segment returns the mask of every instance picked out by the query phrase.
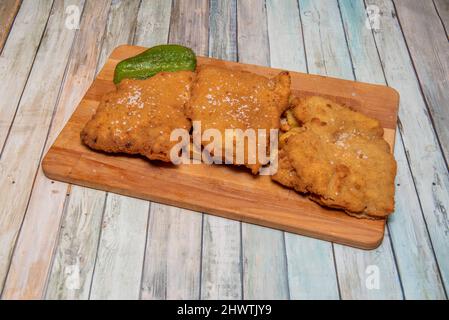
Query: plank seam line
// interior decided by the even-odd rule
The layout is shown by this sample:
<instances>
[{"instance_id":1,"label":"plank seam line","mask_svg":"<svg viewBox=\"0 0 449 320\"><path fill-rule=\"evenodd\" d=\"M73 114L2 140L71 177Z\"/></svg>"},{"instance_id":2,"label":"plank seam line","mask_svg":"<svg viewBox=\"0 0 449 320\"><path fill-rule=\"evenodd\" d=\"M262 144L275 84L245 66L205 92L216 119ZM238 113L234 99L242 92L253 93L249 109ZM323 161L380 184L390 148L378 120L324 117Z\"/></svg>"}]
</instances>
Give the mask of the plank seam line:
<instances>
[{"instance_id":1,"label":"plank seam line","mask_svg":"<svg viewBox=\"0 0 449 320\"><path fill-rule=\"evenodd\" d=\"M97 238L96 252L93 264L93 268L91 277L89 285L88 300L91 300L91 296L92 292L93 282L95 274L98 258L100 248L100 244L103 232L103 224L106 210L107 202L109 195L110 194L106 193L103 201L103 205L100 223L100 226Z\"/></svg>"},{"instance_id":2,"label":"plank seam line","mask_svg":"<svg viewBox=\"0 0 449 320\"><path fill-rule=\"evenodd\" d=\"M449 163L443 148L437 129L435 125L435 121L429 103L428 99L424 93L422 83L416 68L415 62L409 48L408 42L403 30L402 24L394 1L391 0L391 2L395 11L396 18L406 47L407 51L414 73L418 86L420 94L424 103L428 116L432 126L432 132L433 132L441 153L443 160L447 167L449 167Z\"/></svg>"},{"instance_id":3,"label":"plank seam line","mask_svg":"<svg viewBox=\"0 0 449 320\"><path fill-rule=\"evenodd\" d=\"M18 15L21 8L23 2L21 1L18 8L17 9L16 13L11 23L10 27L6 36L5 39L4 43L2 48L0 48L0 57L1 57L5 47L6 47L9 37L10 34L12 29L13 29L16 19L17 15Z\"/></svg>"},{"instance_id":4,"label":"plank seam line","mask_svg":"<svg viewBox=\"0 0 449 320\"><path fill-rule=\"evenodd\" d=\"M239 267L240 273L240 283L241 281L240 289L241 291L240 300L244 300L244 270L243 247L243 224L240 220L239 223L239 230L240 242L239 253L240 269ZM235 25L236 23L235 30L235 58L238 63L239 61L239 43L238 38L239 40L238 15L238 8L239 4L237 0L235 2Z\"/></svg>"},{"instance_id":5,"label":"plank seam line","mask_svg":"<svg viewBox=\"0 0 449 320\"><path fill-rule=\"evenodd\" d=\"M402 280L397 258L395 250L393 244L391 236L391 230L389 226L389 224L387 221L386 226L387 230L388 228L388 236L390 244L392 251L393 257L398 275L399 282L401 290L402 295L402 299L405 300L405 293Z\"/></svg>"},{"instance_id":6,"label":"plank seam line","mask_svg":"<svg viewBox=\"0 0 449 320\"><path fill-rule=\"evenodd\" d=\"M204 213L201 213L201 230L200 249L200 254L199 273L199 300L202 300L202 295L201 297L202 291L202 273L203 265L202 267L203 261L203 255L204 249L203 251L204 239Z\"/></svg>"},{"instance_id":7,"label":"plank seam line","mask_svg":"<svg viewBox=\"0 0 449 320\"><path fill-rule=\"evenodd\" d=\"M284 269L285 273L284 278L287 296L287 300L291 300L291 298L289 284L288 264L287 259L287 252L285 240L285 232L280 230L282 237L283 255L282 253ZM268 47L267 45L268 56L268 60L271 67L271 61L271 49L270 51L271 45L270 47L269 27L267 9L266 0L264 0L265 18L266 32L266 36Z\"/></svg>"},{"instance_id":8,"label":"plank seam line","mask_svg":"<svg viewBox=\"0 0 449 320\"><path fill-rule=\"evenodd\" d=\"M233 0L235 3L234 7L235 23L235 58L237 62L239 61L238 54L239 50L238 31L238 2L237 0Z\"/></svg>"},{"instance_id":9,"label":"plank seam line","mask_svg":"<svg viewBox=\"0 0 449 320\"><path fill-rule=\"evenodd\" d=\"M290 284L289 279L289 271L287 258L286 239L285 234L287 233L284 231L282 231L283 241L284 260L284 265L286 277L286 284L288 300L291 300Z\"/></svg>"},{"instance_id":10,"label":"plank seam line","mask_svg":"<svg viewBox=\"0 0 449 320\"><path fill-rule=\"evenodd\" d=\"M170 0L171 2L170 16L168 29L167 36L167 45L170 41L170 35L172 31L172 25L174 17L173 18L173 13L175 12L174 8L175 4L174 5L174 0Z\"/></svg>"},{"instance_id":11,"label":"plank seam line","mask_svg":"<svg viewBox=\"0 0 449 320\"><path fill-rule=\"evenodd\" d=\"M402 145L406 158L408 166L408 171L411 177L413 182L413 186L415 190L421 213L422 218L423 218L426 229L427 234L435 262L438 269L440 279L440 283L447 298L447 293L444 284L442 280L442 276L437 257L436 256L432 241L425 217L424 212L421 201L421 197L416 185L416 180L411 166L409 157L405 143L403 137L402 131L398 130L400 136L402 141ZM372 37L373 37L377 53L380 61L382 62L382 60L374 32L372 30ZM383 71L384 75L384 79L387 86L389 85L384 68L383 63L381 63L381 67ZM402 127L401 122L398 116L398 124L400 128ZM392 248L394 248L393 240L391 242ZM366 0L364 0L365 6L366 8ZM396 17L397 15L395 11Z\"/></svg>"},{"instance_id":12,"label":"plank seam line","mask_svg":"<svg viewBox=\"0 0 449 320\"><path fill-rule=\"evenodd\" d=\"M388 228L388 233L389 241L392 252L396 270L397 270L399 282L403 299L405 299L405 293L403 285L402 277L401 276L398 262L395 251L393 242L391 236L391 231L388 222L386 222L386 228ZM381 68L382 74L384 80L386 85L388 85L386 74L384 68L377 44L374 34L374 30L371 30L371 34L376 50L378 60ZM366 0L362 0L365 10L365 17L368 18L368 14L366 10L367 8ZM401 142L400 148L402 147L405 154L405 148L404 144L400 130L399 129L399 133L401 136ZM409 162L407 165L409 171L411 170ZM399 124L400 119L398 114L398 118L397 120ZM417 192L415 188L417 198L419 197ZM392 151L394 155L394 150L392 150ZM398 131L398 125L397 126L396 125ZM356 75L355 78L356 80Z\"/></svg>"},{"instance_id":13,"label":"plank seam line","mask_svg":"<svg viewBox=\"0 0 449 320\"><path fill-rule=\"evenodd\" d=\"M143 254L141 274L140 277L138 291L138 300L142 300L143 283L145 267L145 263L147 258L146 250L148 241L149 233L150 216L151 216L152 203L151 201L147 201L148 204L147 219L145 230L145 238L143 250ZM142 4L143 0L140 0L139 5L137 9L137 15L135 19L135 24L132 33L132 44L136 46L136 41L138 21L139 13L141 12Z\"/></svg>"},{"instance_id":14,"label":"plank seam line","mask_svg":"<svg viewBox=\"0 0 449 320\"><path fill-rule=\"evenodd\" d=\"M93 284L98 258L102 233L102 225L103 225L106 208L107 200L109 197L109 192L106 191L104 197L104 201L102 213L100 223L100 228L97 241L96 251L91 278L90 280L88 298L90 301L91 297ZM97 60L95 71L95 77L97 76L100 70L101 49L103 48L109 21L110 21L112 8L111 0L109 2L110 4L108 10L107 17L104 28L102 37L101 37L100 41L102 44L98 55Z\"/></svg>"},{"instance_id":15,"label":"plank seam line","mask_svg":"<svg viewBox=\"0 0 449 320\"><path fill-rule=\"evenodd\" d=\"M53 265L59 242L59 238L61 234L61 228L63 224L64 219L71 196L71 184L67 184L66 192L66 196L65 196L62 210L62 214L60 218L59 227L56 236L54 245L50 259L50 264L46 274L46 278L42 294L43 299L46 295ZM65 69L63 78L60 85L58 95L55 106L50 123L47 136L41 156L40 160L40 164L41 163L50 134L53 124L54 118L56 114L58 105L59 105L61 99L62 91L67 80L69 66L73 56L74 47L78 40L79 36L79 29L77 29L75 33L68 57ZM81 17L85 16L84 15L86 5L83 1L83 7L80 16ZM34 190L34 185L30 195L30 200Z\"/></svg>"},{"instance_id":16,"label":"plank seam line","mask_svg":"<svg viewBox=\"0 0 449 320\"><path fill-rule=\"evenodd\" d=\"M352 74L353 74L353 79L357 81L352 53L352 52L349 48L349 43L347 33L347 28L345 27L345 23L342 15L340 3L340 0L337 0L337 5L338 7L341 24L345 40L346 46L346 47L350 61Z\"/></svg>"},{"instance_id":17,"label":"plank seam line","mask_svg":"<svg viewBox=\"0 0 449 320\"><path fill-rule=\"evenodd\" d=\"M304 34L304 30L301 13L301 8L299 2L299 0L296 1L296 2L298 10L300 26L301 28L301 34L304 51L305 65L306 69L306 73L309 74L309 69L308 60L306 52L307 52L305 38Z\"/></svg>"},{"instance_id":18,"label":"plank seam line","mask_svg":"<svg viewBox=\"0 0 449 320\"><path fill-rule=\"evenodd\" d=\"M26 88L35 63L36 58L39 51L45 35L49 20L50 19L52 10L53 10L54 2L52 2L46 22L40 38L38 46L36 48L34 56L28 73L23 88L16 106L14 114L9 126L8 131L6 135L2 146L0 152L0 161L1 159L9 139L10 133L15 122L16 116Z\"/></svg>"},{"instance_id":19,"label":"plank seam line","mask_svg":"<svg viewBox=\"0 0 449 320\"><path fill-rule=\"evenodd\" d=\"M23 225L30 201L32 192L34 186L38 171L39 167L38 167L34 176L29 195L22 219L15 239L8 258L9 260L7 269L3 280L1 284L0 297L2 297L4 291L8 276L11 266L11 264L17 244ZM9 128L8 133L0 153L0 159L6 146L10 133L12 127L14 123L17 112L19 108L22 97L28 83L29 78L31 73L33 69L35 60L40 48L51 14L52 10L53 10L54 2L52 2L51 8L50 8L46 23L42 33L41 38L32 62L29 73L28 72L27 78L19 100L16 109L13 119Z\"/></svg>"},{"instance_id":20,"label":"plank seam line","mask_svg":"<svg viewBox=\"0 0 449 320\"><path fill-rule=\"evenodd\" d=\"M437 6L435 2L435 0L432 0L435 10L439 18L446 35L446 38L449 38L448 30L447 30L442 18L440 14Z\"/></svg>"},{"instance_id":21,"label":"plank seam line","mask_svg":"<svg viewBox=\"0 0 449 320\"><path fill-rule=\"evenodd\" d=\"M337 0L337 4L339 9L341 24L342 22L343 31L345 38L345 40L349 55L353 74L354 81L358 81L357 76L355 70L354 62L348 39L347 32L348 34L348 29L346 25L345 24L342 13L340 2L342 0ZM402 297L404 298L404 294L402 282L401 278L399 275L399 269L396 257L395 257L393 245L391 241L390 232L388 235L390 247L392 251L393 255L394 267L398 272L398 276L397 278L399 282L401 290ZM381 66L382 73L384 77L384 79L386 79L385 75L380 58L378 55L378 60ZM365 9L365 17L369 17L367 13L366 8ZM364 0L362 0L363 6L365 7L365 5ZM388 228L388 226L386 223L386 227ZM371 33L371 34L373 38L372 31ZM374 38L373 41L375 43ZM377 51L377 46L376 49Z\"/></svg>"},{"instance_id":22,"label":"plank seam line","mask_svg":"<svg viewBox=\"0 0 449 320\"><path fill-rule=\"evenodd\" d=\"M102 38L100 39L101 45L97 59L96 67L95 72L95 79L100 71L102 66L100 66L101 54L101 49L103 48L104 42L108 28L108 24L111 17L112 6L111 3L112 0L109 0L110 5L109 5L107 17L104 28Z\"/></svg>"},{"instance_id":23,"label":"plank seam line","mask_svg":"<svg viewBox=\"0 0 449 320\"><path fill-rule=\"evenodd\" d=\"M333 261L335 273L337 286L339 298L339 300L342 300L342 296L341 292L340 281L338 273L338 270L336 260L336 258L334 244L332 241L331 245L332 249Z\"/></svg>"},{"instance_id":24,"label":"plank seam line","mask_svg":"<svg viewBox=\"0 0 449 320\"><path fill-rule=\"evenodd\" d=\"M145 273L145 267L147 256L146 248L147 249L149 233L150 218L151 216L152 202L149 201L149 205L147 217L146 231L145 233L146 237L145 238L144 249L144 253L142 262L142 266L140 282L139 287L139 300L142 300L143 282L144 277Z\"/></svg>"},{"instance_id":25,"label":"plank seam line","mask_svg":"<svg viewBox=\"0 0 449 320\"><path fill-rule=\"evenodd\" d=\"M135 19L134 25L133 27L131 43L134 45L135 45L136 41L137 28L138 24L138 17L141 10L142 4L142 0L140 0L139 3L139 5L137 7L137 12L136 10L137 15Z\"/></svg>"},{"instance_id":26,"label":"plank seam line","mask_svg":"<svg viewBox=\"0 0 449 320\"><path fill-rule=\"evenodd\" d=\"M433 131L440 148L443 160L447 168L448 163L442 148L440 140L436 131L432 115L429 109L429 107L422 88L412 56L410 52L408 44L405 36L403 30L395 3L391 0L402 36L407 49L408 55L414 71L415 77L419 87L421 96L425 105L431 121ZM442 275L437 255L436 255L432 239L424 212L418 190L417 190L415 178L412 169L410 165L410 160L407 152L405 152L414 183L415 190L417 193L423 219L424 220L427 232L438 270L442 287L447 299L448 295ZM402 132L400 132L401 136L402 138Z\"/></svg>"},{"instance_id":27,"label":"plank seam line","mask_svg":"<svg viewBox=\"0 0 449 320\"><path fill-rule=\"evenodd\" d=\"M239 224L240 228L240 269L241 287L241 300L244 300L244 267L243 248L243 224L240 220Z\"/></svg>"},{"instance_id":28,"label":"plank seam line","mask_svg":"<svg viewBox=\"0 0 449 320\"><path fill-rule=\"evenodd\" d=\"M45 299L47 292L51 276L51 272L53 269L56 254L60 238L62 234L62 230L63 222L67 214L68 208L69 202L70 204L71 193L66 193L63 206L62 213L59 224L59 227L57 232L57 236L55 239L55 244L53 248L51 257L50 258L50 263L49 267L47 271L46 278L43 289L41 299Z\"/></svg>"},{"instance_id":29,"label":"plank seam line","mask_svg":"<svg viewBox=\"0 0 449 320\"><path fill-rule=\"evenodd\" d=\"M267 11L266 0L264 0L263 5L264 12L265 14L265 23L266 31L265 35L267 40L267 49L268 53L267 62L268 60L270 67L271 65L271 58L270 41L268 29L268 20Z\"/></svg>"}]
</instances>

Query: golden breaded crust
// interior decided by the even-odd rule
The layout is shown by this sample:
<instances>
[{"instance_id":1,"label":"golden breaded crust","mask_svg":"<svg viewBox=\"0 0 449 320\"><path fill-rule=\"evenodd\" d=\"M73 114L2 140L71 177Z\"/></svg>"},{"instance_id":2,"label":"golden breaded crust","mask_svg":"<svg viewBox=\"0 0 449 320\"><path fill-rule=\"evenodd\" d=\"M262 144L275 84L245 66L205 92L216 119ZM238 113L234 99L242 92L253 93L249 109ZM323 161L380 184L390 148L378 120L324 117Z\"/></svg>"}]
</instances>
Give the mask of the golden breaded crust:
<instances>
[{"instance_id":1,"label":"golden breaded crust","mask_svg":"<svg viewBox=\"0 0 449 320\"><path fill-rule=\"evenodd\" d=\"M299 192L308 194L311 199L323 205L335 208L344 209L347 213L359 217L382 218L394 211L394 180L396 172L396 163L387 143L382 137L383 130L377 120L368 117L320 97L314 97L306 99L294 101L293 113L302 126L292 129L280 138L279 169L272 179L284 185L293 188Z\"/></svg>"},{"instance_id":2,"label":"golden breaded crust","mask_svg":"<svg viewBox=\"0 0 449 320\"><path fill-rule=\"evenodd\" d=\"M190 96L190 86L194 76L194 72L184 71L178 72L161 72L152 77L145 80L125 79L118 85L116 91L106 94L102 99L96 113L86 125L81 134L82 141L93 149L116 153L120 152L132 154L140 154L155 160L170 161L170 149L177 142L170 142L171 131L179 127L190 131L191 123L185 116L184 107Z\"/></svg>"},{"instance_id":3,"label":"golden breaded crust","mask_svg":"<svg viewBox=\"0 0 449 320\"><path fill-rule=\"evenodd\" d=\"M202 132L208 129L218 129L224 138L226 129L239 129L243 130L250 129L267 129L267 141L269 141L269 129L279 129L280 123L280 116L288 106L288 100L290 92L290 75L286 71L271 79L248 72L232 70L210 66L204 66L199 69L196 79L192 87L191 99L186 108L188 117L193 121L201 121ZM255 164L250 164L245 155L245 164L255 175L261 166L258 160ZM223 145L222 156L226 153ZM231 161L236 165L235 158ZM210 142L206 140L205 145Z\"/></svg>"}]
</instances>

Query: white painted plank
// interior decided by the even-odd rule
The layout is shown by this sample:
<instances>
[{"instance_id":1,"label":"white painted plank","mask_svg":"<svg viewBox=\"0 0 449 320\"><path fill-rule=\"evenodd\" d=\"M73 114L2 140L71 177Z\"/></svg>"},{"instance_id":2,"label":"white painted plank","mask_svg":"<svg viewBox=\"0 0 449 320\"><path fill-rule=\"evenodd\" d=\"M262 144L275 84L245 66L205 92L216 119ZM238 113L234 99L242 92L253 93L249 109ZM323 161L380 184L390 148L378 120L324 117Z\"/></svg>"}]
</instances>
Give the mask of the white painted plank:
<instances>
[{"instance_id":1,"label":"white painted plank","mask_svg":"<svg viewBox=\"0 0 449 320\"><path fill-rule=\"evenodd\" d=\"M449 178L448 169L441 152L419 86L401 31L392 3L385 0L367 0L367 5L377 5L382 13L380 32L373 32L384 69L387 83L401 93L401 102L399 110L400 122L400 129L415 185L426 222L436 257L446 290L449 284L449 219L447 213L449 206Z\"/></svg>"},{"instance_id":2,"label":"white painted plank","mask_svg":"<svg viewBox=\"0 0 449 320\"><path fill-rule=\"evenodd\" d=\"M101 227L102 215L104 208L104 199L98 196L101 191L85 188L74 188L61 225L59 241L55 255L46 294L46 299L71 299L88 299L89 295L96 254L97 254L99 231Z\"/></svg>"},{"instance_id":3,"label":"white painted plank","mask_svg":"<svg viewBox=\"0 0 449 320\"><path fill-rule=\"evenodd\" d=\"M170 19L172 4L172 0L142 0L139 11L134 42L138 45L149 47L160 44L167 43L168 39L170 23Z\"/></svg>"},{"instance_id":4,"label":"white painted plank","mask_svg":"<svg viewBox=\"0 0 449 320\"><path fill-rule=\"evenodd\" d=\"M147 226L148 220L149 202L113 194L109 194L107 198L98 250L92 283L90 299L139 299L142 268L144 257ZM110 54L118 45L132 42L140 4L139 0L132 1L112 1L104 39L97 70L99 71ZM100 197L104 198L104 193L100 193Z\"/></svg>"},{"instance_id":5,"label":"white painted plank","mask_svg":"<svg viewBox=\"0 0 449 320\"><path fill-rule=\"evenodd\" d=\"M202 258L201 291L201 299L240 299L242 294L241 235L241 223L239 222L209 215L204 215L202 242ZM210 2L209 29L209 56L227 60L235 61L237 57L236 48L236 1L232 0L220 1L214 0Z\"/></svg>"},{"instance_id":6,"label":"white painted plank","mask_svg":"<svg viewBox=\"0 0 449 320\"><path fill-rule=\"evenodd\" d=\"M20 102L15 119L13 123L0 160L0 201L2 205L0 209L0 285L3 287L15 244L24 216L28 201L47 135L53 112L57 100L61 80L62 80L74 37L75 31L66 29L64 23L65 18L63 7L64 3L60 2L54 5L48 24L37 54ZM41 14L47 15L47 11L38 9L45 4L35 2L38 6L34 8Z\"/></svg>"},{"instance_id":7,"label":"white painted plank","mask_svg":"<svg viewBox=\"0 0 449 320\"><path fill-rule=\"evenodd\" d=\"M388 233L386 233L382 245L377 249L370 251L360 250L336 244L334 246L335 261L341 297L343 299L402 299L401 288ZM299 1L303 26L306 53L310 72L353 80L354 78L351 61L341 20L335 18L337 12L339 17L338 1L316 1L302 0ZM374 264L383 275L383 285L373 291L366 285L367 269Z\"/></svg>"},{"instance_id":8,"label":"white painted plank","mask_svg":"<svg viewBox=\"0 0 449 320\"><path fill-rule=\"evenodd\" d=\"M144 275L142 286L142 299L198 299L199 295L200 269L201 229L201 215L195 212L173 207L167 206L156 203L152 203L150 216Z\"/></svg>"},{"instance_id":9,"label":"white painted plank","mask_svg":"<svg viewBox=\"0 0 449 320\"><path fill-rule=\"evenodd\" d=\"M331 243L317 240L285 232L285 237L290 295L291 299L339 299L338 287ZM280 1L270 0L266 2L267 10L271 65L277 68L284 68L288 70L307 72L307 66L303 43L300 15L297 0Z\"/></svg>"},{"instance_id":10,"label":"white painted plank","mask_svg":"<svg viewBox=\"0 0 449 320\"><path fill-rule=\"evenodd\" d=\"M396 182L396 209L394 215L389 220L390 236L394 249L405 298L410 299L436 299L444 297L444 292L439 275L437 266L423 218L418 198L405 154L401 136L398 130L396 140L395 155L398 165L398 172ZM340 6L351 55L357 80L375 83L385 84L385 79L371 30L365 27L367 17L363 1L340 0ZM380 271L380 286L384 285L384 272Z\"/></svg>"},{"instance_id":11,"label":"white painted plank","mask_svg":"<svg viewBox=\"0 0 449 320\"><path fill-rule=\"evenodd\" d=\"M152 203L150 211L150 218L142 284L141 299L198 299L200 295L201 242L202 224L202 214L197 213L160 204ZM206 55L208 50L208 2L203 0L188 1L184 0L180 1L176 0L172 6L169 42L182 44L191 47L198 55ZM161 40L166 39L165 35L161 35ZM153 14L159 15L158 11Z\"/></svg>"},{"instance_id":12,"label":"white painted plank","mask_svg":"<svg viewBox=\"0 0 449 320\"><path fill-rule=\"evenodd\" d=\"M250 224L242 223L243 287L243 299L289 299L289 292L287 276L287 265L283 232ZM238 58L240 62L263 65L270 65L266 10L264 2L251 0L252 1L238 1L237 6L238 46Z\"/></svg>"},{"instance_id":13,"label":"white painted plank","mask_svg":"<svg viewBox=\"0 0 449 320\"><path fill-rule=\"evenodd\" d=\"M48 19L53 1L49 0L36 1L32 0L25 0L21 6L9 35L0 57L0 81L2 84L0 87L0 117L0 147L3 147L20 98L29 75L34 59L37 50ZM12 75L14 75L14 81L10 81Z\"/></svg>"},{"instance_id":14,"label":"white painted plank","mask_svg":"<svg viewBox=\"0 0 449 320\"><path fill-rule=\"evenodd\" d=\"M114 194L109 194L107 200L102 226L102 230L101 235L92 283L92 287L90 299L138 299L140 295L140 290L142 267L144 256L149 205L148 201L129 198Z\"/></svg>"}]
</instances>

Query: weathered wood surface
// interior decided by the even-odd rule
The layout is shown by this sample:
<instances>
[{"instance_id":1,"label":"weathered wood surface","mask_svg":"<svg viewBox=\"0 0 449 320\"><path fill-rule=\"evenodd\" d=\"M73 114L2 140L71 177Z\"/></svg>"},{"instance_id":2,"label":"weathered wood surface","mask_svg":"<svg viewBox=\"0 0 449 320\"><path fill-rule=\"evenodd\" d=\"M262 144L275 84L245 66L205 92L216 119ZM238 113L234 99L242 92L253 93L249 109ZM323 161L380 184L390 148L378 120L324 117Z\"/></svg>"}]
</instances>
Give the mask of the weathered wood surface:
<instances>
[{"instance_id":1,"label":"weathered wood surface","mask_svg":"<svg viewBox=\"0 0 449 320\"><path fill-rule=\"evenodd\" d=\"M3 147L0 162L1 171L0 175L0 201L1 205L0 212L0 284L3 288L15 244L24 216L47 136L62 79L69 56L75 32L66 28L64 22L65 18L63 9L64 3L60 2L52 6L51 1L30 1L22 5L23 11L19 12L16 27L27 27L30 23L32 28L42 29L43 25L42 16L47 17L51 7L52 13L46 23L46 29L41 42L18 105L15 116L8 133L8 138ZM17 56L28 55L22 52L16 52ZM5 52L9 51L9 41L5 47ZM17 37L23 37L24 30L16 30L22 33ZM22 160L26 158L26 166L22 165ZM26 47L28 43L19 42ZM5 80L5 82L13 83L15 81ZM3 96L7 96L10 94L5 92ZM30 49L36 46L36 41ZM12 33L17 32L13 28ZM23 24L19 22L24 19ZM35 33L30 29L31 34ZM18 102L16 98L14 102Z\"/></svg>"},{"instance_id":2,"label":"weathered wood surface","mask_svg":"<svg viewBox=\"0 0 449 320\"><path fill-rule=\"evenodd\" d=\"M419 204L419 198L413 187L413 179L409 170L400 132L398 132L396 141L395 156L398 163L398 173L396 181L396 209L394 214L389 220L389 229L394 231L390 234L392 248L396 257L397 267L405 299L438 298L445 297L441 286L436 263ZM365 7L363 1L340 0L339 3L356 79L376 83L385 84L385 79L382 64L376 49L376 45L371 30L365 27L366 17ZM393 267L385 268L385 262L379 264L375 260L385 258L379 255L372 257L372 265L377 265L382 278L379 284L383 289L393 284L396 286L396 298L398 297L397 290L398 282L388 282L385 275L394 270ZM352 292L351 297L360 296L358 292L349 288L347 292ZM378 33L383 33L384 29L380 29ZM370 290L376 293L382 290ZM391 295L395 292L391 287Z\"/></svg>"},{"instance_id":3,"label":"weathered wood surface","mask_svg":"<svg viewBox=\"0 0 449 320\"><path fill-rule=\"evenodd\" d=\"M367 4L376 5L382 13L382 32L374 32L377 47L383 66L387 83L401 92L401 105L399 109L399 127L404 145L407 158L413 178L414 184L419 196L419 202L425 219L425 223L431 240L432 245L446 290L448 286L449 272L449 231L448 233L449 223L447 212L449 205L449 177L448 168L441 150L424 100L413 67L413 62L408 54L407 47L392 2L385 0L368 0Z\"/></svg>"},{"instance_id":4,"label":"weathered wood surface","mask_svg":"<svg viewBox=\"0 0 449 320\"><path fill-rule=\"evenodd\" d=\"M449 45L449 40L432 1L412 0L394 0L397 15L409 50L414 63L418 78L428 106L433 123L438 134L441 145L447 161L449 157Z\"/></svg>"},{"instance_id":5,"label":"weathered wood surface","mask_svg":"<svg viewBox=\"0 0 449 320\"><path fill-rule=\"evenodd\" d=\"M0 3L0 53L1 53L7 38L10 30L21 4L22 0L5 0Z\"/></svg>"},{"instance_id":6,"label":"weathered wood surface","mask_svg":"<svg viewBox=\"0 0 449 320\"><path fill-rule=\"evenodd\" d=\"M434 3L437 10L437 12L445 29L446 35L449 40L449 33L448 35L449 29L449 2L446 0L433 0Z\"/></svg>"},{"instance_id":7,"label":"weathered wood surface","mask_svg":"<svg viewBox=\"0 0 449 320\"><path fill-rule=\"evenodd\" d=\"M7 39L0 56L1 99L0 103L1 191L6 190L7 206L2 203L0 225L16 233L0 244L2 298L42 298L47 285L47 297L100 298L118 297L135 298L141 285L140 275L125 273L122 281L113 285L108 281L130 268L135 271L146 267L154 252L160 252L174 261L158 257L157 268L168 266L161 277L150 277L140 294L145 297L244 298L265 296L283 299L286 287L291 298L340 298L357 298L398 297L396 276L400 279L403 297L409 299L447 298L449 271L447 210L449 189L447 167L442 150L448 151L443 116L447 115L446 81L449 9L447 0L421 1L395 1L397 14L391 0L341 1L328 1L326 9L319 2L313 6L322 18L313 20L311 26L318 22L323 30L343 22L345 42L329 46L327 41L310 56L308 46L321 40L303 37L303 27L307 27L306 12L300 14L301 2L293 1L254 1L241 7L241 1L209 1L210 8L203 19L195 20L199 35L178 26L191 17L204 13L196 4L188 5L182 1L174 1L175 14L171 15L172 3L168 0L130 1L130 6L120 7L125 1L99 2L69 1L24 0L9 32L2 26L10 24L17 1L3 1L0 5L1 40ZM282 280L280 285L267 275L271 258L279 266L280 257L265 247L262 256L252 242L257 236L246 237L241 244L240 223L205 215L200 228L190 229L193 245L180 247L177 232L187 232L175 226L167 243L163 243L168 224L177 213L151 228L159 235L147 236L145 242L153 238L162 246L139 243L130 251L125 237L111 238L113 230L138 230L136 237L142 240L144 216L138 215L138 221L129 221L130 206L144 212L149 203L110 194L105 200L106 193L75 187L46 179L36 166L42 153L47 151L66 122L114 45L125 42L148 46L168 42L170 26L179 24L174 32L181 43L196 43L204 53L232 60L247 56L264 57L263 64L306 72L307 63L318 70L345 75L348 65L354 68L351 76L358 80L389 84L401 93L400 125L396 138L395 156L398 162L396 211L390 220L385 243L374 256L312 239L285 233L286 272L274 275ZM67 40L69 30L62 30L64 9L51 18L49 10L62 9L73 3L78 4L83 14L80 29L75 32L72 46L62 45L67 65L61 63L51 74L52 87L58 87L56 79L64 74L57 98L50 94L44 100L56 102L48 104L40 114L41 124L30 136L21 132L37 128L35 118L21 116L22 105L40 93L44 84L30 84L42 71L44 55L52 56L47 32L57 30L54 21L61 21L57 34ZM363 26L366 5L377 5L380 10L380 29L371 31ZM380 290L366 292L367 263L380 266ZM13 171L12 143L17 145L30 162ZM72 253L61 254L61 245L90 259L84 264L75 264ZM60 255L53 268L65 269L66 276L58 279L58 273L50 272L53 252ZM179 274L173 274L182 253L190 258ZM238 42L234 30L244 17L253 17L238 27L242 33ZM330 49L329 54L337 57L320 64L320 57ZM341 27L331 31L337 39L341 39ZM349 64L341 55L348 47L350 58ZM128 264L118 258L125 255L136 262ZM390 250L394 250L395 266L391 267ZM98 214L84 217L76 214L83 211ZM331 19L323 20L331 7ZM26 149L19 140L26 136ZM134 15L127 24L122 18ZM85 237L77 241L73 238L78 234ZM23 173L30 178L15 179ZM254 264L254 259L261 259L261 265ZM387 295L382 295L388 287L392 291ZM13 73L16 81L8 81ZM164 206L163 212L174 210ZM240 248L248 249L245 256ZM136 1L140 10L136 15ZM240 44L244 49L237 54ZM338 262L345 261L343 269ZM262 287L260 281L269 281ZM329 61L339 62L332 66Z\"/></svg>"},{"instance_id":8,"label":"weathered wood surface","mask_svg":"<svg viewBox=\"0 0 449 320\"><path fill-rule=\"evenodd\" d=\"M144 257L149 208L149 202L112 194L108 194L101 227L101 234L99 242L89 299L138 299L140 295L140 288L142 268ZM104 64L114 48L121 44L131 43L135 35L138 12L140 4L140 0L126 1L112 1L99 61L97 65L97 73ZM100 197L105 196L100 193Z\"/></svg>"}]
</instances>

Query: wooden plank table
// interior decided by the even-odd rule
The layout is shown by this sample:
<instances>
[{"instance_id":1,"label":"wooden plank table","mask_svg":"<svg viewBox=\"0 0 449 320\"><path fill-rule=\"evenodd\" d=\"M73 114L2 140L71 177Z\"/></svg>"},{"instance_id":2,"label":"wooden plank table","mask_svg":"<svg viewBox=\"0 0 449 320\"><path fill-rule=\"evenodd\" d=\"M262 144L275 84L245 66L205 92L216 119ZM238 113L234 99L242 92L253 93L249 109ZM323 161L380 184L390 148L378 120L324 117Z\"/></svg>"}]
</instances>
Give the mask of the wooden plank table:
<instances>
[{"instance_id":1,"label":"wooden plank table","mask_svg":"<svg viewBox=\"0 0 449 320\"><path fill-rule=\"evenodd\" d=\"M286 0L282 1L268 0L139 0L117 1L67 0L5 0L0 6L0 78L3 84L0 90L0 290L2 299L171 299L261 299L446 299L449 286L449 205L448 139L449 81L448 3L444 0ZM40 162L112 50L124 43L148 46L168 42L189 45L199 54L224 59L388 85L400 91L401 102L395 152L398 168L396 183L396 211L389 221L384 243L377 250L366 251L159 204L48 180L42 173Z\"/></svg>"}]
</instances>

